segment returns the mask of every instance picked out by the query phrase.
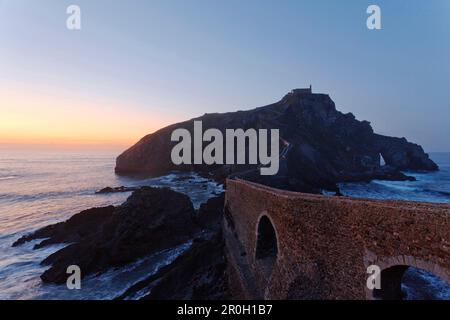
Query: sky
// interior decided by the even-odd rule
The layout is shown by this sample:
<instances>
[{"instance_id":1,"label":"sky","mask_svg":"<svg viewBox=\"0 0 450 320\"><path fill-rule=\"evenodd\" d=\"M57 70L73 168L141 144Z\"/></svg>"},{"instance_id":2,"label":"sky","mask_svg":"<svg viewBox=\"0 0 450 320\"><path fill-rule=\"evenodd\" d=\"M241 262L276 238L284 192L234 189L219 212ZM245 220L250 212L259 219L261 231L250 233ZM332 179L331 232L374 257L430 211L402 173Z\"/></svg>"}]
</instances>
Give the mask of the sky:
<instances>
[{"instance_id":1,"label":"sky","mask_svg":"<svg viewBox=\"0 0 450 320\"><path fill-rule=\"evenodd\" d=\"M293 88L313 86L313 92L328 93L342 112L353 112L359 120L369 120L377 133L402 137L420 144L429 152L450 150L450 1L446 0L377 0L315 1L287 0L153 0L0 0L0 144L31 145L47 144L60 145L108 145L129 146L143 136L171 123L189 119L207 113L250 109L277 101ZM66 28L66 8L72 4L80 5L82 30L72 32ZM371 3L381 7L382 30L368 30L366 9Z\"/></svg>"}]
</instances>

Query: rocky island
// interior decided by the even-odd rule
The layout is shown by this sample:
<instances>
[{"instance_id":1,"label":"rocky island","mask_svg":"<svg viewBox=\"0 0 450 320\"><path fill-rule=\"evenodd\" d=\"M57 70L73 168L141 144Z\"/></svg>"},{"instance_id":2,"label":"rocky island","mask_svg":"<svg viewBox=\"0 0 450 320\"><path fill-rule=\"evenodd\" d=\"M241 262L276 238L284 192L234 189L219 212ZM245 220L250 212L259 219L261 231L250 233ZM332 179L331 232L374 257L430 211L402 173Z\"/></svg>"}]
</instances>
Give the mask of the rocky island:
<instances>
[{"instance_id":1,"label":"rocky island","mask_svg":"<svg viewBox=\"0 0 450 320\"><path fill-rule=\"evenodd\" d=\"M220 180L232 175L286 190L316 193L323 189L337 191L336 182L367 181L374 179L401 180L411 179L400 172L406 170L435 171L439 167L433 162L419 145L409 142L404 138L387 137L375 133L368 121L358 121L352 113L344 114L339 112L329 95L312 93L311 89L295 89L283 97L279 102L247 111L242 111L220 114L214 113L169 126L145 137L117 158L116 174L139 174L160 175L174 170L183 171L194 171L205 174ZM257 165L174 165L171 160L171 150L175 144L171 139L171 133L178 128L183 128L192 132L194 121L202 121L204 129L215 128L223 132L227 129L280 129L281 146L289 146L280 150L280 169L277 175L269 177L261 177L257 171ZM383 167L380 163L381 155L386 162Z\"/></svg>"}]
</instances>

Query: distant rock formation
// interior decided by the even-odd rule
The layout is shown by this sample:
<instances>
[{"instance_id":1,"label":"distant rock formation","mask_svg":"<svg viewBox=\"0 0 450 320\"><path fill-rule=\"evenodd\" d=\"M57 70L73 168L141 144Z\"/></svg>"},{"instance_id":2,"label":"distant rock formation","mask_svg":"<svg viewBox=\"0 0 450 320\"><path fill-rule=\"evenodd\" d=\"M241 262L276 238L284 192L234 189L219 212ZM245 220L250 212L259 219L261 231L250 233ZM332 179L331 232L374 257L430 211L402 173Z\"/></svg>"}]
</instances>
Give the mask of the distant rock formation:
<instances>
[{"instance_id":1,"label":"distant rock formation","mask_svg":"<svg viewBox=\"0 0 450 320\"><path fill-rule=\"evenodd\" d=\"M186 171L194 171L211 175L218 179L222 179L230 175L237 175L253 181L288 190L308 192L318 192L322 189L337 190L336 183L347 181L367 181L373 179L403 180L410 179L399 171L404 170L418 170L431 171L438 170L437 165L424 152L420 146L409 142L404 138L394 138L375 134L369 122L356 120L352 113L344 114L336 110L335 104L328 95L311 93L309 89L296 89L288 94L279 102L252 110L218 114L206 114L202 117L169 126L145 137L118 157L116 163L116 173L121 174L138 174L161 175L173 170ZM174 165L170 157L172 148L176 143L171 141L171 133L178 128L186 128L192 133L194 120L202 120L204 129L217 128L223 132L227 129L280 129L280 135L286 147L281 150L280 169L276 176L260 176L256 165ZM380 166L380 153L386 162L385 166Z\"/></svg>"},{"instance_id":2,"label":"distant rock formation","mask_svg":"<svg viewBox=\"0 0 450 320\"><path fill-rule=\"evenodd\" d=\"M119 193L132 192L137 190L140 188L138 187L129 187L121 186L119 187L106 187L96 192L96 194L102 194Z\"/></svg>"}]
</instances>

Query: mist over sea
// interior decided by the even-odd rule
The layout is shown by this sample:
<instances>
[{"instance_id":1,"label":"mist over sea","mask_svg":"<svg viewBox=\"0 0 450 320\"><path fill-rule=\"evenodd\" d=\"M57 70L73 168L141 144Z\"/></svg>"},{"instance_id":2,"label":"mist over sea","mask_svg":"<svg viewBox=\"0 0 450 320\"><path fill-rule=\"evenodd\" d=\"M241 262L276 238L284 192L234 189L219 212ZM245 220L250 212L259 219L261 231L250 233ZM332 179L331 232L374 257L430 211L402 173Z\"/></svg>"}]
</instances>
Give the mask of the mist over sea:
<instances>
[{"instance_id":1,"label":"mist over sea","mask_svg":"<svg viewBox=\"0 0 450 320\"><path fill-rule=\"evenodd\" d=\"M121 177L114 174L115 159L118 152L94 151L83 152L65 151L25 151L0 149L0 299L110 299L119 295L131 285L155 272L161 267L170 263L182 252L190 246L189 242L172 249L152 255L122 268L112 269L99 276L90 276L83 280L83 289L71 291L64 286L46 285L41 283L39 276L47 267L39 265L42 260L63 246L52 246L39 250L33 250L34 242L13 248L12 243L23 235L44 226L65 220L83 210L93 207L121 204L131 193L95 194L96 191L107 186L169 186L175 190L189 195L196 207L215 194L223 190L222 186L194 174L183 174L175 173L156 178L136 177ZM370 183L357 183L341 184L343 195L366 198L389 199L396 199L450 203L450 153L435 153L430 156L440 166L441 171L433 173L406 173L417 178L415 182L396 182L374 181ZM425 286L436 292L438 298L450 299L450 289L435 279L430 280L428 274L418 274L426 281ZM411 297L416 293L410 290Z\"/></svg>"}]
</instances>

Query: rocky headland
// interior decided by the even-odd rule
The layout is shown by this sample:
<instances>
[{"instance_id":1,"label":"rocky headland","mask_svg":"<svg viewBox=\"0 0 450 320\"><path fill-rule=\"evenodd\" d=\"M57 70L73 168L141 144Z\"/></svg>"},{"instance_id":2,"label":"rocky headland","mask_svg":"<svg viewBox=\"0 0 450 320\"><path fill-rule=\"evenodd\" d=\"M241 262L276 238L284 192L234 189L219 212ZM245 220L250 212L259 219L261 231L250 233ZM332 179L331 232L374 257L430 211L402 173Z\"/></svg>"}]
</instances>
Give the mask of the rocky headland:
<instances>
[{"instance_id":1,"label":"rocky headland","mask_svg":"<svg viewBox=\"0 0 450 320\"><path fill-rule=\"evenodd\" d=\"M398 180L408 180L413 178L406 176L401 172L407 170L430 171L438 170L438 166L433 162L419 145L409 142L404 138L388 137L374 133L369 121L358 121L352 113L344 114L336 110L335 104L327 94L314 94L308 89L296 89L287 94L280 101L270 105L246 111L231 112L222 114L214 113L169 126L145 137L117 158L115 171L119 174L139 174L160 175L174 170L183 171L193 171L210 176L222 181L230 175L239 176L252 181L287 190L317 193L324 189L337 191L337 182L360 181L369 181L375 179ZM280 169L276 176L260 176L257 165L175 165L171 160L171 151L176 143L171 141L171 133L178 128L183 128L193 132L194 121L202 121L204 130L212 128L218 129L223 133L227 129L280 129L281 146ZM385 161L385 166L380 164L381 155Z\"/></svg>"}]
</instances>

